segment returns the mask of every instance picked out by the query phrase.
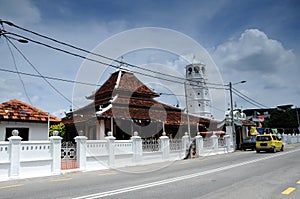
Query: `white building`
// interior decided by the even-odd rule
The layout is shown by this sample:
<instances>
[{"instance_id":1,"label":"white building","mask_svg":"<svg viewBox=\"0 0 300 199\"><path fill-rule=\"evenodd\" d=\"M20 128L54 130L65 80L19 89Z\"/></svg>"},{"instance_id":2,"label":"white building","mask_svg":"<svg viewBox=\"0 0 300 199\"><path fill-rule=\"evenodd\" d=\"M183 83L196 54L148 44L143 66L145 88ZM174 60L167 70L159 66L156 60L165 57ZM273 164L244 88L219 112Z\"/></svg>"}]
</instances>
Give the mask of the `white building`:
<instances>
[{"instance_id":1,"label":"white building","mask_svg":"<svg viewBox=\"0 0 300 199\"><path fill-rule=\"evenodd\" d=\"M48 140L49 137L48 132L48 126L50 123L58 123L62 120L53 116L49 116L48 113L42 111L32 106L18 100L14 99L0 104L0 141L4 141L12 135L12 131L15 129L19 131L19 136L23 138L22 141L41 140Z\"/></svg>"},{"instance_id":2,"label":"white building","mask_svg":"<svg viewBox=\"0 0 300 199\"><path fill-rule=\"evenodd\" d=\"M189 114L197 115L198 116L207 118L211 118L211 101L208 88L207 83L206 69L204 64L199 63L197 64L191 64L186 66L186 81L185 88L187 104Z\"/></svg>"}]
</instances>

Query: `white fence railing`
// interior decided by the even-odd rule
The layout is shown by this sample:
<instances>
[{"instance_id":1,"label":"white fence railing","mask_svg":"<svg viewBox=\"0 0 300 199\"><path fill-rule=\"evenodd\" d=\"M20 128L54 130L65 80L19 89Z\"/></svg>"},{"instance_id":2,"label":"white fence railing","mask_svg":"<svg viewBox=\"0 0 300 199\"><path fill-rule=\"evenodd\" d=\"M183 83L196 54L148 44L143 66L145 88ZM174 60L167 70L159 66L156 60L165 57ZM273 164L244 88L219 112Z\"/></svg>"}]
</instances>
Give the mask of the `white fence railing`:
<instances>
[{"instance_id":1,"label":"white fence railing","mask_svg":"<svg viewBox=\"0 0 300 199\"><path fill-rule=\"evenodd\" d=\"M186 134L182 139L170 139L166 136L161 136L159 140L142 140L140 136L135 135L129 140L116 140L111 134L103 140L88 140L83 136L79 136L75 138L76 144L77 168L81 170L87 170L98 169L102 166L107 167L142 164L152 161L156 162L170 160L177 154L181 154L175 158L179 159L186 155L195 153L199 156L227 153L231 151L230 138L227 134L222 139L214 135L209 138L202 138L199 134L191 140ZM0 180L3 180L18 177L30 177L57 174L61 174L61 137L55 136L50 137L49 141L21 141L22 138L18 136L11 136L8 141L0 141ZM279 135L286 144L300 143L300 134L294 135L284 135ZM197 150L192 152L191 150Z\"/></svg>"}]
</instances>

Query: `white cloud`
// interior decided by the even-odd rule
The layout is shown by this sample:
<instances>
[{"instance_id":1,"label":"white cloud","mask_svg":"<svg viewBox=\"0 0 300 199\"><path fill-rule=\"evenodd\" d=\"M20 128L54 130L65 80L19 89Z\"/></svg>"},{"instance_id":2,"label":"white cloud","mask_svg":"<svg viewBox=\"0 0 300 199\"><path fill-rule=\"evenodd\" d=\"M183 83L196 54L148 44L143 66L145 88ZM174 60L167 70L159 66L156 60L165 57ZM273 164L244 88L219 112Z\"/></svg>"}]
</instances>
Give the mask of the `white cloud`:
<instances>
[{"instance_id":1,"label":"white cloud","mask_svg":"<svg viewBox=\"0 0 300 199\"><path fill-rule=\"evenodd\" d=\"M288 67L294 63L295 58L293 52L290 50L285 49L279 41L268 38L265 33L257 29L246 29L241 35L238 39L232 39L218 46L213 54L214 57L218 65L222 68L230 71L231 69L235 70L250 71L268 73L273 73L283 67Z\"/></svg>"},{"instance_id":2,"label":"white cloud","mask_svg":"<svg viewBox=\"0 0 300 199\"><path fill-rule=\"evenodd\" d=\"M300 72L297 63L296 56L292 50L284 48L284 47L280 41L274 39L270 39L265 33L257 29L247 29L241 34L239 38L233 38L222 44L216 47L212 54L213 57L222 72L224 80L228 81L237 82L241 80L247 80L246 84L242 86L236 86L238 90L247 88L247 92L249 97L259 102L268 106L275 106L279 104L283 104L288 102L297 103L297 97L293 93L300 93L300 89L296 86L298 81L297 73L298 75ZM249 107L248 103L243 107Z\"/></svg>"},{"instance_id":3,"label":"white cloud","mask_svg":"<svg viewBox=\"0 0 300 199\"><path fill-rule=\"evenodd\" d=\"M0 0L0 19L5 20L12 21L16 21L21 25L36 23L40 22L41 18L41 15L39 9L29 0L21 0L23 1L15 0L8 0L10 1L4 0Z\"/></svg>"}]
</instances>

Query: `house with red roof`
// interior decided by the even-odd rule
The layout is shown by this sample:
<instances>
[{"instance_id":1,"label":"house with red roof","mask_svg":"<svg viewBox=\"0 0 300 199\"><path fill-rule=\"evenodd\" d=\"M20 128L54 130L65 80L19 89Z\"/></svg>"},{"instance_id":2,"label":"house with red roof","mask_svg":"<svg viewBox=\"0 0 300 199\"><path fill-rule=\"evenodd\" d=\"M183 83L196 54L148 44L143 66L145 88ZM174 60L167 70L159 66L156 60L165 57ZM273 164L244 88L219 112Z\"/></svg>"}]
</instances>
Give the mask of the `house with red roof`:
<instances>
[{"instance_id":1,"label":"house with red roof","mask_svg":"<svg viewBox=\"0 0 300 199\"><path fill-rule=\"evenodd\" d=\"M37 108L18 100L14 99L0 104L0 141L3 141L12 136L12 131L15 129L19 131L19 136L23 138L22 141L41 140L48 140L49 136L48 133L49 125L52 124L58 123L62 120L54 116L50 115L46 112L44 112Z\"/></svg>"},{"instance_id":2,"label":"house with red roof","mask_svg":"<svg viewBox=\"0 0 300 199\"><path fill-rule=\"evenodd\" d=\"M191 133L194 137L198 131L206 131L212 120L191 115L188 116L182 109L162 103L156 100L160 95L149 88L144 84L132 73L120 69L112 74L109 78L98 90L86 98L93 101L89 104L68 114L62 121L67 127L67 134L72 133L68 130L68 126L73 125L72 131L76 129L78 134L86 136L90 139L103 139L110 130L117 139L123 140L129 139L136 130L142 138L157 138L162 135L163 130L170 138L181 138L188 129L188 122L190 125ZM76 136L75 132L72 136Z\"/></svg>"}]
</instances>

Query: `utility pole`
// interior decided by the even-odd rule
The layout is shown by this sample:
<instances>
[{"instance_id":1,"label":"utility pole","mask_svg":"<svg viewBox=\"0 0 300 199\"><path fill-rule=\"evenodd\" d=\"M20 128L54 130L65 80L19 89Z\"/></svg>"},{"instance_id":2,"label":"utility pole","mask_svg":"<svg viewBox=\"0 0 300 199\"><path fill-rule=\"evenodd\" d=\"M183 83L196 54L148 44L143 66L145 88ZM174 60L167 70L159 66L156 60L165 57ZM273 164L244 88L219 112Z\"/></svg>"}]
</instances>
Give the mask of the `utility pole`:
<instances>
[{"instance_id":1,"label":"utility pole","mask_svg":"<svg viewBox=\"0 0 300 199\"><path fill-rule=\"evenodd\" d=\"M232 84L230 81L229 83L230 99L231 113L230 111L231 119L232 134L233 138L233 145L235 151L236 148L236 136L235 132L234 119L233 108L233 104L232 89Z\"/></svg>"},{"instance_id":2,"label":"utility pole","mask_svg":"<svg viewBox=\"0 0 300 199\"><path fill-rule=\"evenodd\" d=\"M298 129L300 133L300 127L299 118L298 109L296 105L296 113L297 119Z\"/></svg>"},{"instance_id":3,"label":"utility pole","mask_svg":"<svg viewBox=\"0 0 300 199\"><path fill-rule=\"evenodd\" d=\"M187 95L188 94L187 91L187 85L188 81L186 81L184 85L185 87L185 97L186 105L187 119L187 125L188 131L189 139L191 139L190 128L190 123L189 112L188 108Z\"/></svg>"},{"instance_id":4,"label":"utility pole","mask_svg":"<svg viewBox=\"0 0 300 199\"><path fill-rule=\"evenodd\" d=\"M230 81L229 84L227 86L229 85L230 97L231 115L230 113L231 117L231 123L232 131L233 143L234 151L237 147L236 146L236 135L234 121L233 106L232 88L232 85L234 85L242 83L246 83L246 81L242 81L232 84Z\"/></svg>"}]
</instances>

